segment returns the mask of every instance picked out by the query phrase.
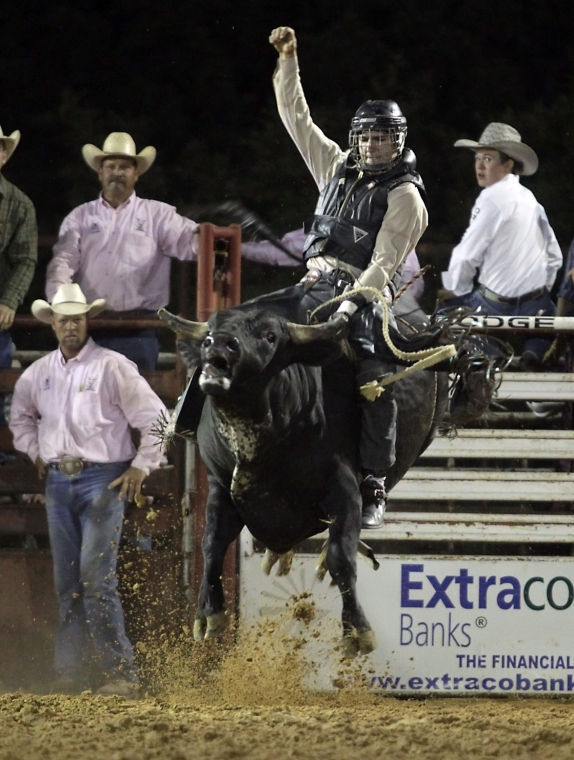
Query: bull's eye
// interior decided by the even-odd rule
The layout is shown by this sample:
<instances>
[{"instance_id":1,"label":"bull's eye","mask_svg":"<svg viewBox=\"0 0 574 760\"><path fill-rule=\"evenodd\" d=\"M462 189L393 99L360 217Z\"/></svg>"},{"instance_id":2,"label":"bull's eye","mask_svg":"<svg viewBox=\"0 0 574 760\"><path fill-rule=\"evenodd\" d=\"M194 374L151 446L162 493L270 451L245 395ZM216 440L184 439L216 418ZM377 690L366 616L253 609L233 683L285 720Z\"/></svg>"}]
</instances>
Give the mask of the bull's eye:
<instances>
[{"instance_id":1,"label":"bull's eye","mask_svg":"<svg viewBox=\"0 0 574 760\"><path fill-rule=\"evenodd\" d=\"M208 334L204 339L202 344L204 348L207 348L213 345L214 341L214 340L211 334Z\"/></svg>"},{"instance_id":2,"label":"bull's eye","mask_svg":"<svg viewBox=\"0 0 574 760\"><path fill-rule=\"evenodd\" d=\"M271 331L269 331L264 335L265 341L266 339L268 343L272 345L276 342L277 337L275 333Z\"/></svg>"},{"instance_id":3,"label":"bull's eye","mask_svg":"<svg viewBox=\"0 0 574 760\"><path fill-rule=\"evenodd\" d=\"M239 350L239 341L236 337L229 339L226 344L226 346L229 351L236 352Z\"/></svg>"}]
</instances>

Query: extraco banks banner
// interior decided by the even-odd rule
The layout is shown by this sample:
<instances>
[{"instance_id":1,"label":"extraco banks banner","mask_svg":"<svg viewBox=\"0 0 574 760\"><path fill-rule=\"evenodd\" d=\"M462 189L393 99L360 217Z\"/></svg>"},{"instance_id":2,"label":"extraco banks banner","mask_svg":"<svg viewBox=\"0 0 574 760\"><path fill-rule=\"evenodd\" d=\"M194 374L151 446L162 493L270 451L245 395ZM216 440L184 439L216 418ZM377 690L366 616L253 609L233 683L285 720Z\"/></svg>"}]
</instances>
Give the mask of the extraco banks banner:
<instances>
[{"instance_id":1,"label":"extraco banks banner","mask_svg":"<svg viewBox=\"0 0 574 760\"><path fill-rule=\"evenodd\" d=\"M380 567L376 572L364 559L358 559L358 596L379 642L375 652L359 658L363 682L374 692L398 695L423 694L459 695L494 694L574 694L574 560L567 558L535 558L378 556ZM290 575L282 577L264 575L260 566L262 554L254 553L250 538L242 539L240 613L243 621L252 622L269 617L283 620L283 634L303 640L302 650L309 664L309 687L323 689L332 688L343 672L337 646L340 635L340 597L337 589L330 586L328 577L321 583L315 576L316 555L296 555Z\"/></svg>"}]
</instances>

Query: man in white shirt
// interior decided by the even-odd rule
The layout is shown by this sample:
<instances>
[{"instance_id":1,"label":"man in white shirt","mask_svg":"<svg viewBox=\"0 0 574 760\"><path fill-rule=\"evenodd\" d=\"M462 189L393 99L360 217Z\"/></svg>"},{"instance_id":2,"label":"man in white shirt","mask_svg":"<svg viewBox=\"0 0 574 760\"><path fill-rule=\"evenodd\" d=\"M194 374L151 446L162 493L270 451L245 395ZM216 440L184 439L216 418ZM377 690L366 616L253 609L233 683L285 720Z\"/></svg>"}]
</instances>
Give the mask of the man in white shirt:
<instances>
[{"instance_id":1,"label":"man in white shirt","mask_svg":"<svg viewBox=\"0 0 574 760\"><path fill-rule=\"evenodd\" d=\"M502 315L554 315L555 307L550 291L562 262L562 253L543 207L537 201L533 193L520 184L519 175L530 176L538 170L538 158L533 149L522 142L520 134L510 125L494 122L485 128L478 141L458 139L454 146L473 150L477 183L482 189L472 209L469 225L460 242L453 250L447 271L441 274L445 290L439 291L439 298L446 305L465 305L481 309L482 313ZM522 361L525 368L538 368L550 342L540 338L529 338L524 343Z\"/></svg>"},{"instance_id":2,"label":"man in white shirt","mask_svg":"<svg viewBox=\"0 0 574 760\"><path fill-rule=\"evenodd\" d=\"M56 637L54 661L58 690L79 691L90 686L89 675L97 665L101 679L94 686L100 694L137 695L139 680L132 646L126 635L121 601L118 593L116 569L125 504L140 497L143 480L166 460L153 430L160 419L168 414L164 405L138 371L135 364L122 355L97 345L88 335L88 318L102 311L106 300L97 298L89 304L78 284L61 284L50 303L40 299L33 302L31 309L36 318L51 325L59 347L31 364L15 384L9 423L16 449L27 454L35 464L40 477L46 479L45 496L56 593L59 607L59 626ZM132 439L131 429L140 431L137 450Z\"/></svg>"}]
</instances>

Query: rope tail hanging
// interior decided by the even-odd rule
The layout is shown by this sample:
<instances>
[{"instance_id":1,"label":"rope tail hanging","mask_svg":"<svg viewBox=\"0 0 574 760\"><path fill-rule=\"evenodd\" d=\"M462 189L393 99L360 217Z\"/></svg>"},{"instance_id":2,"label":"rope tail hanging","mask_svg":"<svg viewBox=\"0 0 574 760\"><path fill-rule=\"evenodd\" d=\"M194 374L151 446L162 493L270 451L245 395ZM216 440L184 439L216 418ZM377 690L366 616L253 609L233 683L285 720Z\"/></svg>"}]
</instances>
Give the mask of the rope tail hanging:
<instances>
[{"instance_id":1,"label":"rope tail hanging","mask_svg":"<svg viewBox=\"0 0 574 760\"><path fill-rule=\"evenodd\" d=\"M399 372L386 376L380 380L374 380L361 386L359 391L368 401L373 401L383 393L386 386L406 376L434 365L455 355L458 351L453 343L437 347L432 347L418 351L408 352L403 351L393 344L389 332L389 305L386 299L381 297L380 291L371 287L360 287L345 292L325 302L316 308L310 315L311 321L319 311L330 305L344 301L357 294L379 300L382 307L382 334L386 343L393 355L404 361L412 362L414 363Z\"/></svg>"},{"instance_id":2,"label":"rope tail hanging","mask_svg":"<svg viewBox=\"0 0 574 760\"><path fill-rule=\"evenodd\" d=\"M418 280L422 277L431 269L431 265L426 265L411 277L409 281L404 283L397 293L394 298L395 304L405 292Z\"/></svg>"}]
</instances>

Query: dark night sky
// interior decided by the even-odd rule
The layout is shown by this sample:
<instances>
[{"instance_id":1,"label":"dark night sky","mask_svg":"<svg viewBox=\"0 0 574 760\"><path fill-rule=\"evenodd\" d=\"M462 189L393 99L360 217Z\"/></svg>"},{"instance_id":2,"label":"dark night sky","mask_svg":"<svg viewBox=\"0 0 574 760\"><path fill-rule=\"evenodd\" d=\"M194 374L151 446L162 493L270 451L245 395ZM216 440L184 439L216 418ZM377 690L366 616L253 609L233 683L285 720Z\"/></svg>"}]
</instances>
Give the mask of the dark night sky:
<instances>
[{"instance_id":1,"label":"dark night sky","mask_svg":"<svg viewBox=\"0 0 574 760\"><path fill-rule=\"evenodd\" d=\"M98 189L95 176L83 163L79 150L86 141L100 144L111 130L129 130L139 149L150 143L158 148L158 160L138 188L140 194L172 202L183 210L231 198L240 199L260 213L281 234L311 214L317 192L296 150L285 135L275 111L270 81L276 56L267 39L271 28L284 24L296 28L303 81L316 121L334 138L345 142L350 115L368 97L394 97L409 119L408 143L415 151L429 194L430 223L424 241L454 243L461 236L476 192L469 153L451 147L457 137L476 138L489 120L512 122L540 155L540 173L527 182L545 207L563 246L573 237L571 166L574 153L571 122L574 115L574 15L572 0L484 0L410 0L349 3L338 12L332 0L293 0L284 6L264 0L177 1L149 2L77 0L73 3L22 0L15 6L4 3L0 12L2 104L0 122L6 133L20 128L23 141L4 173L30 195L37 206L41 233L54 234L61 219L74 205L94 197Z\"/></svg>"}]
</instances>

